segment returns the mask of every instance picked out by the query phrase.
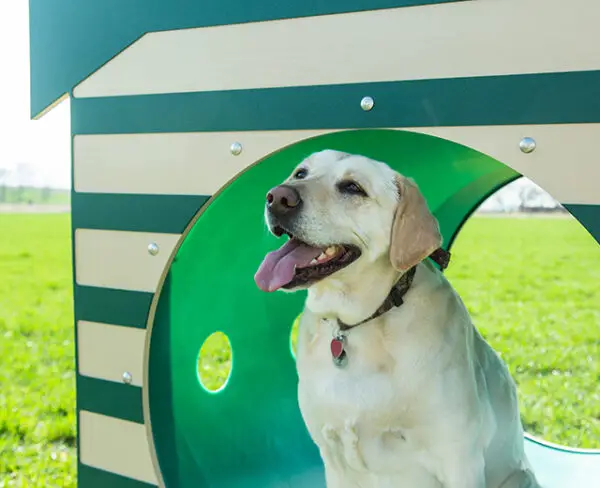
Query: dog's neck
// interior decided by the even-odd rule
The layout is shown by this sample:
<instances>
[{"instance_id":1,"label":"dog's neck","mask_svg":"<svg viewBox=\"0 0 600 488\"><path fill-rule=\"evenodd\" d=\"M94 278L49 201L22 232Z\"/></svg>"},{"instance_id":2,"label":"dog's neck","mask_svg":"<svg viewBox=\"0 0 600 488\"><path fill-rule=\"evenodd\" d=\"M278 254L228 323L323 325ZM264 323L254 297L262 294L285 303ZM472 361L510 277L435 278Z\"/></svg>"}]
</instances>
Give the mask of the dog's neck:
<instances>
[{"instance_id":1,"label":"dog's neck","mask_svg":"<svg viewBox=\"0 0 600 488\"><path fill-rule=\"evenodd\" d=\"M310 287L306 303L307 308L313 313L325 318L338 319L344 323L349 324L359 323L372 315L388 296L392 288L398 281L402 275L392 267L387 256L384 256L374 262L369 262L362 266L350 267ZM356 265L362 264L358 261Z\"/></svg>"},{"instance_id":2,"label":"dog's neck","mask_svg":"<svg viewBox=\"0 0 600 488\"><path fill-rule=\"evenodd\" d=\"M309 288L306 306L311 312L324 318L332 319L339 324L357 324L362 323L372 317L390 296L390 292L402 279L404 274L410 274L407 281L399 292L403 296L413 284L415 269L402 273L394 269L387 255L370 262L357 262L355 266L351 266L322 281L315 284ZM429 256L443 270L448 266L451 254L440 247ZM427 267L432 267L431 263L427 263ZM416 266L423 266L423 262Z\"/></svg>"},{"instance_id":3,"label":"dog's neck","mask_svg":"<svg viewBox=\"0 0 600 488\"><path fill-rule=\"evenodd\" d=\"M338 327L341 332L346 332L356 327L374 320L394 308L401 306L404 302L404 297L411 287L416 271L416 267L412 267L407 272L403 274L391 289L387 297L372 315L361 321L353 324L347 324L338 319Z\"/></svg>"}]
</instances>

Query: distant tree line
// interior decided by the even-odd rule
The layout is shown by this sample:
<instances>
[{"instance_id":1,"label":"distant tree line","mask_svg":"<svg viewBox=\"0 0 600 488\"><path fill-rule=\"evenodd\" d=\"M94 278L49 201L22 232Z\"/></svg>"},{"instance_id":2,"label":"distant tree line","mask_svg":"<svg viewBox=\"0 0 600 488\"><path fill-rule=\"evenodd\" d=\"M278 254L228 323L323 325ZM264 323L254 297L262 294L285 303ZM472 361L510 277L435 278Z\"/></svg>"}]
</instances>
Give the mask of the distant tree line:
<instances>
[{"instance_id":1,"label":"distant tree line","mask_svg":"<svg viewBox=\"0 0 600 488\"><path fill-rule=\"evenodd\" d=\"M512 183L501 189L489 197L485 211L498 212L547 213L561 213L566 211L562 205L544 190L529 180L522 178Z\"/></svg>"},{"instance_id":2,"label":"distant tree line","mask_svg":"<svg viewBox=\"0 0 600 488\"><path fill-rule=\"evenodd\" d=\"M17 171L17 186L9 184L9 177L11 174L9 170L4 168L0 168L0 203L21 204L46 204L51 203L66 204L69 200L69 192L66 190L53 189L46 185L40 188L34 187L24 183L28 181L32 179L27 180L24 175Z\"/></svg>"},{"instance_id":3,"label":"distant tree line","mask_svg":"<svg viewBox=\"0 0 600 488\"><path fill-rule=\"evenodd\" d=\"M10 170L5 168L0 168L0 203L17 203L21 204L26 203L49 203L53 195L53 190L47 186L40 188L35 188L25 183L31 180L31 170L27 164L19 164L17 167L17 186L10 186L8 181L11 174Z\"/></svg>"}]
</instances>

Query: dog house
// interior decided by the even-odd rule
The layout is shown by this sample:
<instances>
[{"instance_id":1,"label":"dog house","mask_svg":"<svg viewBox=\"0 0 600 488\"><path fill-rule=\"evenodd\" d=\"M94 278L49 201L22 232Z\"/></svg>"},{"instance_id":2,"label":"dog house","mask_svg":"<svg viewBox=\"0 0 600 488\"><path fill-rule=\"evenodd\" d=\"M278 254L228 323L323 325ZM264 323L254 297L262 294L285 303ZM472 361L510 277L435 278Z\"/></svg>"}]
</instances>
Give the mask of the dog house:
<instances>
[{"instance_id":1,"label":"dog house","mask_svg":"<svg viewBox=\"0 0 600 488\"><path fill-rule=\"evenodd\" d=\"M524 174L560 201L600 243L600 58L599 3L594 0L377 0L257 2L233 0L93 2L30 0L32 117L38 117L67 95L71 98L73 177L72 210L75 312L77 344L78 474L80 488L202 487L221 488L319 488L325 485L320 458L301 420L296 398L296 376L289 328L302 307L303 295L263 294L254 285L253 274L266 251L276 246L262 224L264 195L306 155L327 148L359 153L384 161L417 181L440 223L447 248L471 213L489 194ZM600 453L557 446L527 437L527 450L541 484L548 488L584 487L600 477ZM227 334L232 348L233 366L225 387L213 393L202 386L197 373L198 352L206 339L217 330Z\"/></svg>"}]
</instances>

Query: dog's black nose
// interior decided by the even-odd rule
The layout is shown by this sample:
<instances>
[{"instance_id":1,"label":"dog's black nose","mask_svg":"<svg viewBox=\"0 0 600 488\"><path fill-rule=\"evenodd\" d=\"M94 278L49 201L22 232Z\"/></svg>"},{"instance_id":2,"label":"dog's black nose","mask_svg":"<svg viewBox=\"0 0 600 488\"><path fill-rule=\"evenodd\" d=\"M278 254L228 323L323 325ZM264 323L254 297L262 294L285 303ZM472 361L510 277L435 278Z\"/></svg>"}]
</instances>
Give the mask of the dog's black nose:
<instances>
[{"instance_id":1,"label":"dog's black nose","mask_svg":"<svg viewBox=\"0 0 600 488\"><path fill-rule=\"evenodd\" d=\"M267 206L274 215L281 216L288 214L299 207L302 202L300 195L297 190L290 186L284 185L280 185L270 190L266 196L267 202Z\"/></svg>"}]
</instances>

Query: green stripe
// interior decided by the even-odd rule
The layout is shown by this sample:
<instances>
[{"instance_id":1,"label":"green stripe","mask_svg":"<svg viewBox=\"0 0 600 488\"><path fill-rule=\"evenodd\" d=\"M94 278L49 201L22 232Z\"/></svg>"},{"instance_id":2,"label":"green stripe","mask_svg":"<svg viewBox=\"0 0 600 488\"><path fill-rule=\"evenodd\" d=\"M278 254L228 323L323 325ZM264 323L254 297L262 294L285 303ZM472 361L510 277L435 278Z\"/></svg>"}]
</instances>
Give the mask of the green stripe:
<instances>
[{"instance_id":1,"label":"green stripe","mask_svg":"<svg viewBox=\"0 0 600 488\"><path fill-rule=\"evenodd\" d=\"M78 488L152 488L157 486L122 476L79 463L78 466Z\"/></svg>"},{"instance_id":2,"label":"green stripe","mask_svg":"<svg viewBox=\"0 0 600 488\"><path fill-rule=\"evenodd\" d=\"M33 117L147 32L159 31L281 19L399 7L408 7L440 3L450 3L458 0L320 0L316 1L294 0L264 2L241 0L168 1L164 0L103 0L94 2L77 0L30 0L31 113Z\"/></svg>"},{"instance_id":3,"label":"green stripe","mask_svg":"<svg viewBox=\"0 0 600 488\"><path fill-rule=\"evenodd\" d=\"M142 404L142 389L136 386L113 382L77 375L77 409L88 411L137 423L144 423Z\"/></svg>"},{"instance_id":4,"label":"green stripe","mask_svg":"<svg viewBox=\"0 0 600 488\"><path fill-rule=\"evenodd\" d=\"M546 124L600 122L600 71L464 78L263 89L97 98L72 98L72 129L74 134L268 130L454 126L524 124ZM375 97L375 108L369 112L362 111L358 103L365 94Z\"/></svg>"},{"instance_id":5,"label":"green stripe","mask_svg":"<svg viewBox=\"0 0 600 488\"><path fill-rule=\"evenodd\" d=\"M562 204L574 217L578 219L581 223L596 240L600 245L600 205L569 204Z\"/></svg>"},{"instance_id":6,"label":"green stripe","mask_svg":"<svg viewBox=\"0 0 600 488\"><path fill-rule=\"evenodd\" d=\"M182 233L199 209L207 202L210 197L203 195L163 195L86 193L72 192L72 222L73 228L81 228L164 233Z\"/></svg>"},{"instance_id":7,"label":"green stripe","mask_svg":"<svg viewBox=\"0 0 600 488\"><path fill-rule=\"evenodd\" d=\"M153 293L120 290L104 288L75 285L74 291L75 301L75 321L82 320L140 328L145 328L148 317L149 308L153 297Z\"/></svg>"}]
</instances>

